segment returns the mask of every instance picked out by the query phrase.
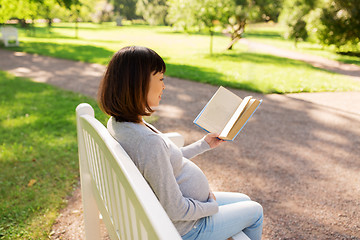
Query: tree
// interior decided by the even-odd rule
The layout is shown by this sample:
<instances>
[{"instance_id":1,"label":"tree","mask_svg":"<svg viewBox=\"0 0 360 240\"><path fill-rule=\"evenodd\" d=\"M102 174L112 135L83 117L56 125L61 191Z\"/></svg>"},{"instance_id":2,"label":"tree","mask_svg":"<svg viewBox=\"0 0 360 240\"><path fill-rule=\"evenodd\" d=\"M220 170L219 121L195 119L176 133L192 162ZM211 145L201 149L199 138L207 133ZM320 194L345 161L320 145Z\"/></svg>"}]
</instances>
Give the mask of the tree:
<instances>
[{"instance_id":1,"label":"tree","mask_svg":"<svg viewBox=\"0 0 360 240\"><path fill-rule=\"evenodd\" d=\"M214 26L215 21L218 21L220 23L227 23L230 16L231 10L232 8L233 10L233 1L231 0L221 0L223 1L215 0L202 0L203 4L202 4L200 9L198 12L198 17L201 22L205 25L208 30L210 34L210 55L212 55L213 42Z\"/></svg>"},{"instance_id":2,"label":"tree","mask_svg":"<svg viewBox=\"0 0 360 240\"><path fill-rule=\"evenodd\" d=\"M250 5L257 10L252 12L256 13L256 19L253 15L251 20L264 21L272 21L277 22L283 5L284 0L253 0L251 4Z\"/></svg>"},{"instance_id":3,"label":"tree","mask_svg":"<svg viewBox=\"0 0 360 240\"><path fill-rule=\"evenodd\" d=\"M168 19L171 24L182 27L186 29L193 26L200 25L204 25L209 30L211 37L213 33L214 23L217 22L226 27L231 39L227 49L231 50L233 46L242 36L245 30L245 27L248 20L255 21L276 21L278 18L283 0L191 0L169 0L169 15Z\"/></svg>"},{"instance_id":4,"label":"tree","mask_svg":"<svg viewBox=\"0 0 360 240\"><path fill-rule=\"evenodd\" d=\"M324 45L334 45L338 48L347 44L357 44L360 40L360 5L358 0L286 0L280 17L289 27L286 35L295 39L295 43L300 38L305 39L308 35L307 30L310 30L311 34Z\"/></svg>"},{"instance_id":5,"label":"tree","mask_svg":"<svg viewBox=\"0 0 360 240\"><path fill-rule=\"evenodd\" d=\"M4 23L8 20L12 18L25 19L30 18L28 19L33 19L33 16L37 14L37 5L38 5L36 1L29 0L25 1L15 0L11 1L5 0L0 0L0 23Z\"/></svg>"},{"instance_id":6,"label":"tree","mask_svg":"<svg viewBox=\"0 0 360 240\"><path fill-rule=\"evenodd\" d=\"M136 13L136 6L137 0L111 0L110 2L113 4L114 8L114 13L119 16L124 17L129 20L135 19L139 16Z\"/></svg>"},{"instance_id":7,"label":"tree","mask_svg":"<svg viewBox=\"0 0 360 240\"><path fill-rule=\"evenodd\" d=\"M306 16L316 7L316 0L285 0L283 7L283 11L281 13L280 17L281 21L287 25L287 29L285 33L285 38L293 39L296 47L298 40L305 40L308 38L308 34L306 26L307 24L306 20Z\"/></svg>"},{"instance_id":8,"label":"tree","mask_svg":"<svg viewBox=\"0 0 360 240\"><path fill-rule=\"evenodd\" d=\"M187 30L193 27L200 29L206 29L210 34L210 54L212 54L212 47L215 23L217 23L224 26L227 23L233 8L233 0L169 0L169 12L168 19L169 23Z\"/></svg>"},{"instance_id":9,"label":"tree","mask_svg":"<svg viewBox=\"0 0 360 240\"><path fill-rule=\"evenodd\" d=\"M21 20L28 19L34 19L38 17L45 17L50 16L50 12L54 10L54 6L61 6L70 9L71 6L75 4L79 4L79 0L10 0L12 1L6 0L0 0L0 23L4 23L8 20L12 18L17 18Z\"/></svg>"},{"instance_id":10,"label":"tree","mask_svg":"<svg viewBox=\"0 0 360 240\"><path fill-rule=\"evenodd\" d=\"M49 29L52 25L52 22L53 18L57 17L58 10L55 5L59 4L54 0L42 0L41 3L38 3L37 10L37 17L45 18L47 20Z\"/></svg>"},{"instance_id":11,"label":"tree","mask_svg":"<svg viewBox=\"0 0 360 240\"><path fill-rule=\"evenodd\" d=\"M358 0L334 0L329 2L327 7L321 8L320 21L322 25L318 28L317 35L319 39L323 44L328 45L334 45L338 48L343 45L350 44L356 44L360 42L360 5Z\"/></svg>"},{"instance_id":12,"label":"tree","mask_svg":"<svg viewBox=\"0 0 360 240\"><path fill-rule=\"evenodd\" d=\"M167 22L171 24L177 28L187 31L196 26L200 27L200 21L197 15L199 9L200 9L201 5L199 1L195 0L168 0L168 5L169 5L167 18Z\"/></svg>"},{"instance_id":13,"label":"tree","mask_svg":"<svg viewBox=\"0 0 360 240\"><path fill-rule=\"evenodd\" d=\"M233 13L229 19L228 22L228 31L230 35L231 40L227 47L227 50L232 50L234 44L239 40L240 40L245 30L246 22L247 19L249 14L250 2L247 0L236 0L234 1L235 7L234 5Z\"/></svg>"},{"instance_id":14,"label":"tree","mask_svg":"<svg viewBox=\"0 0 360 240\"><path fill-rule=\"evenodd\" d=\"M70 9L71 6L74 5L79 4L79 0L56 0L57 2L60 6L64 6L65 8Z\"/></svg>"},{"instance_id":15,"label":"tree","mask_svg":"<svg viewBox=\"0 0 360 240\"><path fill-rule=\"evenodd\" d=\"M144 20L148 22L151 25L159 25L166 24L166 19L168 6L166 0L138 0L136 6L136 13L144 18Z\"/></svg>"}]
</instances>

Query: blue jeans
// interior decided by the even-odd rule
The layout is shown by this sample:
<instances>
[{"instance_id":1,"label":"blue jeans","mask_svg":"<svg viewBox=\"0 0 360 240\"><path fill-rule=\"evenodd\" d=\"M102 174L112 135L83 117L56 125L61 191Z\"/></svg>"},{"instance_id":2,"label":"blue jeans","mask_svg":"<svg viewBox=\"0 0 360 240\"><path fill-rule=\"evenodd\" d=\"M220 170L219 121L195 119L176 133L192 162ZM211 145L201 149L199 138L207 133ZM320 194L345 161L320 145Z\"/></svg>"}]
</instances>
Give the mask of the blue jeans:
<instances>
[{"instance_id":1,"label":"blue jeans","mask_svg":"<svg viewBox=\"0 0 360 240\"><path fill-rule=\"evenodd\" d=\"M200 219L192 229L181 238L184 240L224 240L233 236L242 231L252 240L260 240L262 235L263 213L262 206L256 202L250 200L250 199L247 195L239 193L219 192L213 192L219 205L219 212L214 215Z\"/></svg>"}]
</instances>

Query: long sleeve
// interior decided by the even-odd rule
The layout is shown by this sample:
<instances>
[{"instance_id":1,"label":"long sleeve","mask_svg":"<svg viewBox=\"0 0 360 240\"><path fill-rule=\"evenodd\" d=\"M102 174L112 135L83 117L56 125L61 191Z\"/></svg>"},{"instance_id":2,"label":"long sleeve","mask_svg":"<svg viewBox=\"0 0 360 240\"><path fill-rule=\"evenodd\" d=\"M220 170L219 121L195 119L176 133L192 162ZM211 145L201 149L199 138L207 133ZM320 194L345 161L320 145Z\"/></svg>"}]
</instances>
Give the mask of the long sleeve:
<instances>
[{"instance_id":1,"label":"long sleeve","mask_svg":"<svg viewBox=\"0 0 360 240\"><path fill-rule=\"evenodd\" d=\"M210 216L218 212L218 203L212 199L208 199L210 189L208 181L205 175L197 165L186 158L192 157L210 148L208 144L203 140L198 141L190 145L185 147L181 150L177 147L167 138L160 133L140 124L128 122L117 122L111 117L108 122L107 128L111 134L121 145L128 154L148 183L181 236L184 235L194 227L197 221L203 217Z\"/></svg>"},{"instance_id":2,"label":"long sleeve","mask_svg":"<svg viewBox=\"0 0 360 240\"><path fill-rule=\"evenodd\" d=\"M212 200L206 202L202 202L189 198L184 197L174 175L174 170L172 164L171 166L169 147L165 141L160 136L153 135L148 136L146 142L139 142L137 153L140 164L138 165L139 169L151 187L170 218L174 221L182 221L195 220L215 214L218 210L218 206L216 202ZM201 149L201 143L197 143L200 144L197 148Z\"/></svg>"},{"instance_id":3,"label":"long sleeve","mask_svg":"<svg viewBox=\"0 0 360 240\"><path fill-rule=\"evenodd\" d=\"M208 143L203 138L191 144L184 147L181 147L180 149L184 157L190 159L210 149L210 147Z\"/></svg>"}]
</instances>

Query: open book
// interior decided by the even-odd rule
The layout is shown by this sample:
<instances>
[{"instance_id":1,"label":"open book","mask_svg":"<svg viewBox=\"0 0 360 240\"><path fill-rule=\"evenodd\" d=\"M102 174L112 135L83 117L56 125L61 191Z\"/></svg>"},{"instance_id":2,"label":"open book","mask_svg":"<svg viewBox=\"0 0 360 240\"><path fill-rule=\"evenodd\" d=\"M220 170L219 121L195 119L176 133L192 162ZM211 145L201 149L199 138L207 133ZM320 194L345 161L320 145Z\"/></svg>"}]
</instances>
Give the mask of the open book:
<instances>
[{"instance_id":1,"label":"open book","mask_svg":"<svg viewBox=\"0 0 360 240\"><path fill-rule=\"evenodd\" d=\"M220 139L233 141L238 134L257 109L260 104L261 104L262 100L258 100L249 96L242 99L230 91L225 88L221 86L219 88L200 113L199 114L194 121L194 123L209 132L218 133Z\"/></svg>"}]
</instances>

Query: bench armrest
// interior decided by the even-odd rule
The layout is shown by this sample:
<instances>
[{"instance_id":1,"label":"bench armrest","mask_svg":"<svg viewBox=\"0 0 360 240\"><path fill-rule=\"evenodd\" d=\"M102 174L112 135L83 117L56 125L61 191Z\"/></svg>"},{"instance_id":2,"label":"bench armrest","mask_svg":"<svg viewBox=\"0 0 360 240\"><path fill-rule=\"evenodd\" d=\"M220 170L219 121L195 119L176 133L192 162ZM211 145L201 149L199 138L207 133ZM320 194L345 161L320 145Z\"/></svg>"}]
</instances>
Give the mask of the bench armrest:
<instances>
[{"instance_id":1,"label":"bench armrest","mask_svg":"<svg viewBox=\"0 0 360 240\"><path fill-rule=\"evenodd\" d=\"M184 137L180 134L176 132L171 132L169 133L165 133L164 135L168 137L175 145L179 147L179 148L184 146Z\"/></svg>"}]
</instances>

